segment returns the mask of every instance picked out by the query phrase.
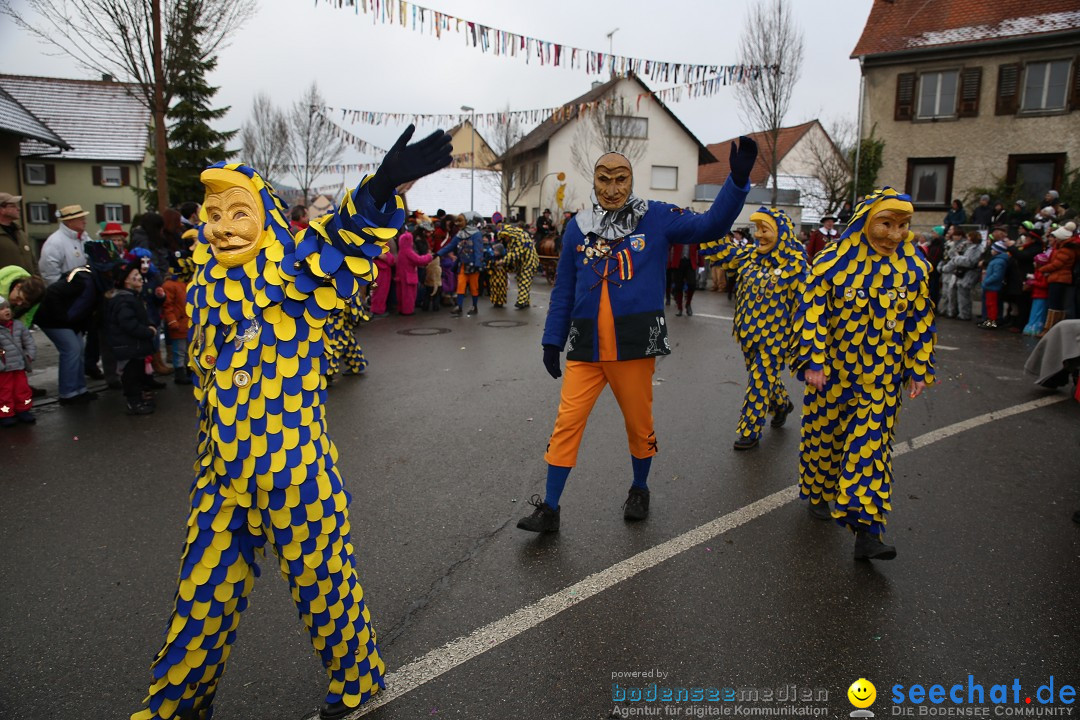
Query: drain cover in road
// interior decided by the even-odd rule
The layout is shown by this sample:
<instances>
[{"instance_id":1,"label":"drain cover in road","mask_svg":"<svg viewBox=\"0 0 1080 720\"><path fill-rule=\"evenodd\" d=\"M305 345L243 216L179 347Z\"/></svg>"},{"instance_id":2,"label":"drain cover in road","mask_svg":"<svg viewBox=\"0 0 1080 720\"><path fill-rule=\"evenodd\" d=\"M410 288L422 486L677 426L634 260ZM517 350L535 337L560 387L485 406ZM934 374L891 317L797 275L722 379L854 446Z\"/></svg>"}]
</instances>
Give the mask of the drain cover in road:
<instances>
[{"instance_id":1,"label":"drain cover in road","mask_svg":"<svg viewBox=\"0 0 1080 720\"><path fill-rule=\"evenodd\" d=\"M495 320L491 321L486 321L479 324L484 326L494 328L508 328L524 326L528 324L527 322L510 320Z\"/></svg>"},{"instance_id":2,"label":"drain cover in road","mask_svg":"<svg viewBox=\"0 0 1080 720\"><path fill-rule=\"evenodd\" d=\"M452 331L448 328L437 328L423 327L421 328L415 328L405 329L397 331L397 334L412 336L428 336L446 334Z\"/></svg>"}]
</instances>

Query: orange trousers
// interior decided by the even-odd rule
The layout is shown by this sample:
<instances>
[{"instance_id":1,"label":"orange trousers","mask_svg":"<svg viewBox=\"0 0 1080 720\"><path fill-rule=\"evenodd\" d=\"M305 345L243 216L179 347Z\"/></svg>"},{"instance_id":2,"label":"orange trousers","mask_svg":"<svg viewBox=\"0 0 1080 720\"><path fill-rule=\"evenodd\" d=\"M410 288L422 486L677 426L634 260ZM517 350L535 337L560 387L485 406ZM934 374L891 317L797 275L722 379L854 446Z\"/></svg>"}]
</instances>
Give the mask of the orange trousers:
<instances>
[{"instance_id":1,"label":"orange trousers","mask_svg":"<svg viewBox=\"0 0 1080 720\"><path fill-rule=\"evenodd\" d=\"M465 273L463 270L458 272L457 280L456 295L464 295L467 288L471 296L475 298L479 296L479 273Z\"/></svg>"},{"instance_id":2,"label":"orange trousers","mask_svg":"<svg viewBox=\"0 0 1080 720\"><path fill-rule=\"evenodd\" d=\"M623 414L627 435L630 454L639 459L650 458L658 452L652 413L652 379L655 367L655 357L609 362L568 361L565 370L557 419L544 458L548 464L563 467L575 467L578 452L588 418L597 399L605 386L609 384Z\"/></svg>"}]
</instances>

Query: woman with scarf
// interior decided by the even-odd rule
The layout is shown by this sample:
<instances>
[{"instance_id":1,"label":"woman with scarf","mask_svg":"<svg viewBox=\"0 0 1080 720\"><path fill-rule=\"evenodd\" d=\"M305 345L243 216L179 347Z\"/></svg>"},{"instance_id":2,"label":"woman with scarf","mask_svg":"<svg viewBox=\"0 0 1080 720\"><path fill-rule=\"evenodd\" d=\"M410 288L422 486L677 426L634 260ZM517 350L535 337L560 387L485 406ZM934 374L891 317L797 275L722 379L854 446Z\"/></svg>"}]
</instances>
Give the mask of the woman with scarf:
<instances>
[{"instance_id":1,"label":"woman with scarf","mask_svg":"<svg viewBox=\"0 0 1080 720\"><path fill-rule=\"evenodd\" d=\"M609 383L624 415L634 479L624 506L625 520L645 520L649 510L648 476L652 458L658 451L652 412L652 381L656 356L671 354L664 311L664 294L668 256L672 244L698 244L720 238L729 231L749 191L749 175L757 156L757 144L745 137L730 150L731 175L706 214L698 215L663 202L650 202L633 195L633 170L627 157L613 152L600 157L594 167L592 207L578 214L566 227L542 342L544 366L553 378L562 377L559 354L566 348L567 361L558 414L545 457L548 466L545 498L532 496L533 513L519 520L518 528L533 532L554 532L560 528L559 499L576 458L587 419L602 389Z\"/></svg>"}]
</instances>

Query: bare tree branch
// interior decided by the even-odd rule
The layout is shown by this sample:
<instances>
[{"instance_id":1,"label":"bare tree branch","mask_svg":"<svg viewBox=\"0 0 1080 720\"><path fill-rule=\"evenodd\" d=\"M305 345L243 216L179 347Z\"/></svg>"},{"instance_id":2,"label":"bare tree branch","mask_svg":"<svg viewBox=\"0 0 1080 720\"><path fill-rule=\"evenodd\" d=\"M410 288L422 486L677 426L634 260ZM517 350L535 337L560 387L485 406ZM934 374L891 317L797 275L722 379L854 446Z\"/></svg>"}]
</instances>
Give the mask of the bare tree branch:
<instances>
[{"instance_id":1,"label":"bare tree branch","mask_svg":"<svg viewBox=\"0 0 1080 720\"><path fill-rule=\"evenodd\" d=\"M850 194L851 171L847 158L855 140L856 126L852 119L844 118L830 123L831 131L825 132L810 131L804 146L808 152L814 168L813 176L797 183L804 206L811 207L820 215L835 214Z\"/></svg>"},{"instance_id":2,"label":"bare tree branch","mask_svg":"<svg viewBox=\"0 0 1080 720\"><path fill-rule=\"evenodd\" d=\"M26 10L18 11L11 0L0 0L0 14L8 16L23 30L60 54L69 56L84 68L96 74L115 76L120 80L139 84L142 89L139 99L153 111L153 40L151 0L23 0ZM192 6L200 25L208 28L200 43L200 61L220 52L227 45L229 38L255 13L255 0L162 0L162 15L164 47L162 56L167 105L171 104L171 87L178 71L172 40L181 32L180 20L184 6Z\"/></svg>"},{"instance_id":3,"label":"bare tree branch","mask_svg":"<svg viewBox=\"0 0 1080 720\"><path fill-rule=\"evenodd\" d=\"M604 153L615 152L625 155L632 165L643 156L647 145L647 125L641 133L643 118L634 117L631 104L623 96L611 97L591 108L584 115L578 114L578 122L570 150L572 164L577 171L591 181L596 161Z\"/></svg>"},{"instance_id":4,"label":"bare tree branch","mask_svg":"<svg viewBox=\"0 0 1080 720\"><path fill-rule=\"evenodd\" d=\"M325 103L314 81L298 101L294 103L288 117L290 133L289 156L292 171L303 194L303 204L308 205L310 191L317 179L328 170L329 166L339 161L345 149L345 145L336 132L334 126L321 114Z\"/></svg>"},{"instance_id":5,"label":"bare tree branch","mask_svg":"<svg viewBox=\"0 0 1080 720\"><path fill-rule=\"evenodd\" d=\"M764 131L765 137L764 155L769 164L773 183L772 204L777 202L777 170L780 159L776 153L779 131L789 108L794 88L798 81L803 60L803 33L795 24L789 0L759 0L748 15L740 40L739 63L765 68L759 77L736 86L735 93L741 116L752 131Z\"/></svg>"},{"instance_id":6,"label":"bare tree branch","mask_svg":"<svg viewBox=\"0 0 1080 720\"><path fill-rule=\"evenodd\" d=\"M290 129L288 119L285 113L274 106L268 94L258 92L253 101L251 115L241 128L240 135L243 160L273 184L280 180L289 160Z\"/></svg>"},{"instance_id":7,"label":"bare tree branch","mask_svg":"<svg viewBox=\"0 0 1080 720\"><path fill-rule=\"evenodd\" d=\"M501 164L496 168L501 172L497 174L486 174L483 181L486 186L499 192L501 210L509 216L512 208L520 199L529 185L519 180L519 169L524 166L522 155L509 158L504 157L507 151L515 145L524 137L525 133L518 116L509 112L510 108L507 105L505 121L498 123L486 138L496 157L503 158Z\"/></svg>"}]
</instances>

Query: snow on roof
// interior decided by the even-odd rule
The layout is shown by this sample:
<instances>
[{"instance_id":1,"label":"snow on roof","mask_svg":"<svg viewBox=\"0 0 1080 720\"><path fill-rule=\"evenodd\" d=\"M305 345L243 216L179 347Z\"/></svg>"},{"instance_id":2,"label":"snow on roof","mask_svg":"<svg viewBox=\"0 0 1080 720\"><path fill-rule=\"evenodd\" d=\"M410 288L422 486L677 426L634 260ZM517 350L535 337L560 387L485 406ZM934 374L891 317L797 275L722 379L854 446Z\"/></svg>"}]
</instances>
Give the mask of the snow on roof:
<instances>
[{"instance_id":1,"label":"snow on roof","mask_svg":"<svg viewBox=\"0 0 1080 720\"><path fill-rule=\"evenodd\" d=\"M458 214L470 209L470 169L448 167L414 182L404 194L406 204L410 211L419 210L429 215L434 215L438 209L443 209L450 214ZM473 204L477 212L486 217L490 216L501 207L500 173L496 171L482 170L476 169L475 174L474 190L475 196Z\"/></svg>"},{"instance_id":2,"label":"snow on roof","mask_svg":"<svg viewBox=\"0 0 1080 720\"><path fill-rule=\"evenodd\" d=\"M53 131L0 87L0 129L25 138L31 138L56 147L67 147L66 143Z\"/></svg>"},{"instance_id":3,"label":"snow on roof","mask_svg":"<svg viewBox=\"0 0 1080 720\"><path fill-rule=\"evenodd\" d=\"M140 92L138 84L10 75L0 75L0 86L70 145L71 149L54 154L54 147L35 140L23 141L20 152L24 155L49 153L53 157L76 160L104 160L141 163L144 159L149 139L150 112L135 95Z\"/></svg>"},{"instance_id":4,"label":"snow on roof","mask_svg":"<svg viewBox=\"0 0 1080 720\"><path fill-rule=\"evenodd\" d=\"M908 38L908 47L919 47L1002 38L1072 29L1080 27L1080 10L1075 11L1057 12L1036 16L1011 18L994 25L975 25L953 28L937 31L926 31L920 35Z\"/></svg>"}]
</instances>

